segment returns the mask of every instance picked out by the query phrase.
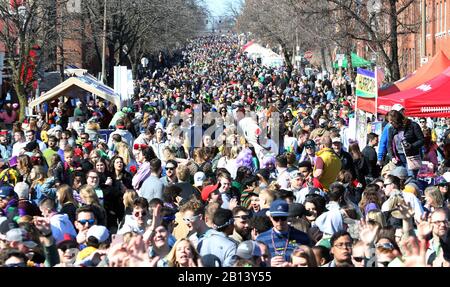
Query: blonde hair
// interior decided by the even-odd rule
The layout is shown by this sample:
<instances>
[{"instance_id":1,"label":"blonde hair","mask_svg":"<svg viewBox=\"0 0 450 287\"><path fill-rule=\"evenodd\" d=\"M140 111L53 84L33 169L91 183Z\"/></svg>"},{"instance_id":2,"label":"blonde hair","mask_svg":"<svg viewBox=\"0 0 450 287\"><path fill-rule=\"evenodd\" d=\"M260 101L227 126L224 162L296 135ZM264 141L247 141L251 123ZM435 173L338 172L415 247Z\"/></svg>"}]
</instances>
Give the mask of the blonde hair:
<instances>
[{"instance_id":1,"label":"blonde hair","mask_svg":"<svg viewBox=\"0 0 450 287\"><path fill-rule=\"evenodd\" d=\"M73 191L71 187L69 185L65 184L66 185L62 185L57 189L57 193L59 196L59 203L62 205L69 202L75 204L73 205L78 206L78 204L74 198L73 195Z\"/></svg>"},{"instance_id":2,"label":"blonde hair","mask_svg":"<svg viewBox=\"0 0 450 287\"><path fill-rule=\"evenodd\" d=\"M385 227L387 226L386 219L384 215L381 211L376 209L377 210L370 210L367 214L367 220L373 221L378 223L382 226L380 227Z\"/></svg>"},{"instance_id":3,"label":"blonde hair","mask_svg":"<svg viewBox=\"0 0 450 287\"><path fill-rule=\"evenodd\" d=\"M26 155L21 155L18 157L17 164L17 169L22 175L27 173L31 171L32 164L31 161L30 157Z\"/></svg>"},{"instance_id":4,"label":"blonde hair","mask_svg":"<svg viewBox=\"0 0 450 287\"><path fill-rule=\"evenodd\" d=\"M175 160L176 159L176 155L173 151L169 146L166 146L163 150L163 156L165 161L171 160Z\"/></svg>"},{"instance_id":5,"label":"blonde hair","mask_svg":"<svg viewBox=\"0 0 450 287\"><path fill-rule=\"evenodd\" d=\"M122 142L121 142L117 144L116 145L116 150L118 155L123 159L124 164L125 168L131 161L131 154L129 148L129 147L126 143Z\"/></svg>"},{"instance_id":6,"label":"blonde hair","mask_svg":"<svg viewBox=\"0 0 450 287\"><path fill-rule=\"evenodd\" d=\"M436 208L439 208L443 206L444 204L444 198L438 187L432 186L426 188L424 193L433 199L433 202L435 206L432 207Z\"/></svg>"},{"instance_id":7,"label":"blonde hair","mask_svg":"<svg viewBox=\"0 0 450 287\"><path fill-rule=\"evenodd\" d=\"M101 206L100 205L99 199L93 187L89 185L86 184L82 186L79 191L79 194L82 200L85 204L89 205L93 204Z\"/></svg>"},{"instance_id":8,"label":"blonde hair","mask_svg":"<svg viewBox=\"0 0 450 287\"><path fill-rule=\"evenodd\" d=\"M123 195L123 203L125 208L133 208L133 203L135 199L139 197L138 193L135 190L131 189L127 189Z\"/></svg>"},{"instance_id":9,"label":"blonde hair","mask_svg":"<svg viewBox=\"0 0 450 287\"><path fill-rule=\"evenodd\" d=\"M230 158L232 159L236 159L241 150L241 147L239 146L233 146L231 149Z\"/></svg>"},{"instance_id":10,"label":"blonde hair","mask_svg":"<svg viewBox=\"0 0 450 287\"><path fill-rule=\"evenodd\" d=\"M46 178L47 177L47 173L45 172L45 168L42 166L35 166L31 169L30 173L30 175L32 171L35 175L35 178L32 179L33 181L38 180L42 180Z\"/></svg>"},{"instance_id":11,"label":"blonde hair","mask_svg":"<svg viewBox=\"0 0 450 287\"><path fill-rule=\"evenodd\" d=\"M300 257L306 259L308 266L306 267L318 267L318 266L313 250L309 247L305 245L301 245L297 247L296 248L291 255L291 261L293 257Z\"/></svg>"},{"instance_id":12,"label":"blonde hair","mask_svg":"<svg viewBox=\"0 0 450 287\"><path fill-rule=\"evenodd\" d=\"M168 266L171 267L179 267L176 257L178 245L183 242L188 242L189 244L194 263L197 264L197 262L200 257L194 246L189 239L185 238L182 238L177 241L176 242L167 256Z\"/></svg>"}]
</instances>

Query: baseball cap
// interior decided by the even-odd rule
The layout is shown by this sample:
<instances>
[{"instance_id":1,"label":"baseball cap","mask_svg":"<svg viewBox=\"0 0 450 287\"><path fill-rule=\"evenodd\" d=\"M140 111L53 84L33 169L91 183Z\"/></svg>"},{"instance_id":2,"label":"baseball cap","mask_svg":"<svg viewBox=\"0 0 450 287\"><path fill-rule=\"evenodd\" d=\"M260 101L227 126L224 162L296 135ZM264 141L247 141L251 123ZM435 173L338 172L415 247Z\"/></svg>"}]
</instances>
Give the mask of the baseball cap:
<instances>
[{"instance_id":1,"label":"baseball cap","mask_svg":"<svg viewBox=\"0 0 450 287\"><path fill-rule=\"evenodd\" d=\"M240 258L248 260L252 259L253 256L257 256L257 257L261 256L261 250L257 243L256 242L251 240L241 242L238 247L236 252L236 256L240 257Z\"/></svg>"},{"instance_id":2,"label":"baseball cap","mask_svg":"<svg viewBox=\"0 0 450 287\"><path fill-rule=\"evenodd\" d=\"M8 231L14 228L18 228L18 224L5 216L1 216L3 217L0 217L0 238L1 240L5 240L6 234Z\"/></svg>"},{"instance_id":3,"label":"baseball cap","mask_svg":"<svg viewBox=\"0 0 450 287\"><path fill-rule=\"evenodd\" d=\"M60 248L64 246L69 246L69 248L77 248L78 246L78 244L76 240L72 235L68 233L64 233L63 236L62 241L61 239L58 243L57 241L57 248Z\"/></svg>"},{"instance_id":4,"label":"baseball cap","mask_svg":"<svg viewBox=\"0 0 450 287\"><path fill-rule=\"evenodd\" d=\"M228 226L234 224L233 213L228 209L219 208L214 215L213 220L213 222L216 227L215 229L219 231Z\"/></svg>"},{"instance_id":5,"label":"baseball cap","mask_svg":"<svg viewBox=\"0 0 450 287\"><path fill-rule=\"evenodd\" d=\"M31 249L36 247L38 244L31 240L29 236L27 231L21 228L16 228L9 230L6 234L6 241L13 242L20 242L24 244L27 247Z\"/></svg>"},{"instance_id":6,"label":"baseball cap","mask_svg":"<svg viewBox=\"0 0 450 287\"><path fill-rule=\"evenodd\" d=\"M395 104L392 106L392 110L399 111L403 110L405 108L400 104Z\"/></svg>"},{"instance_id":7,"label":"baseball cap","mask_svg":"<svg viewBox=\"0 0 450 287\"><path fill-rule=\"evenodd\" d=\"M307 140L304 145L306 147L315 147L316 145L317 144L313 141L315 140Z\"/></svg>"},{"instance_id":8,"label":"baseball cap","mask_svg":"<svg viewBox=\"0 0 450 287\"><path fill-rule=\"evenodd\" d=\"M15 195L14 188L12 186L8 185L4 185L0 186L0 198L5 198L9 196L13 196Z\"/></svg>"},{"instance_id":9,"label":"baseball cap","mask_svg":"<svg viewBox=\"0 0 450 287\"><path fill-rule=\"evenodd\" d=\"M390 173L390 175L395 176L400 178L404 178L408 177L408 173L406 168L402 166L397 166L397 167L393 169Z\"/></svg>"},{"instance_id":10,"label":"baseball cap","mask_svg":"<svg viewBox=\"0 0 450 287\"><path fill-rule=\"evenodd\" d=\"M336 138L332 138L332 143L341 143L341 139L338 137L334 137Z\"/></svg>"},{"instance_id":11,"label":"baseball cap","mask_svg":"<svg viewBox=\"0 0 450 287\"><path fill-rule=\"evenodd\" d=\"M197 186L202 186L204 179L205 181L206 176L204 172L198 172L194 174L194 185Z\"/></svg>"},{"instance_id":12,"label":"baseball cap","mask_svg":"<svg viewBox=\"0 0 450 287\"><path fill-rule=\"evenodd\" d=\"M284 200L280 199L276 199L278 200L273 201L270 207L269 213L270 211L270 216L275 217L288 217L289 213L289 207L288 203Z\"/></svg>"},{"instance_id":13,"label":"baseball cap","mask_svg":"<svg viewBox=\"0 0 450 287\"><path fill-rule=\"evenodd\" d=\"M108 230L105 226L97 225L92 225L87 232L86 238L88 238L91 236L95 237L99 242L100 243L104 242L109 238L110 234Z\"/></svg>"},{"instance_id":14,"label":"baseball cap","mask_svg":"<svg viewBox=\"0 0 450 287\"><path fill-rule=\"evenodd\" d=\"M289 173L290 177L291 180L295 179L299 177L300 177L304 176L297 170L295 170Z\"/></svg>"},{"instance_id":15,"label":"baseball cap","mask_svg":"<svg viewBox=\"0 0 450 287\"><path fill-rule=\"evenodd\" d=\"M201 193L201 197L203 201L207 201L211 193L212 193L219 188L219 183L215 184L217 185L210 185L206 186L203 188Z\"/></svg>"}]
</instances>

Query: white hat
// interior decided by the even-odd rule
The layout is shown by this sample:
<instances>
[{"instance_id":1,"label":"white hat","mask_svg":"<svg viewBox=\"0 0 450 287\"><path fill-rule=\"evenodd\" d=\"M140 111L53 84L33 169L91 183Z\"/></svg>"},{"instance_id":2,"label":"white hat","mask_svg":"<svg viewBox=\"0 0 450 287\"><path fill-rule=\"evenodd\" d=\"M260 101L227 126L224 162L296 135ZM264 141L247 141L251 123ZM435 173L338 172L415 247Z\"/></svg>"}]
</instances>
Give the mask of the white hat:
<instances>
[{"instance_id":1,"label":"white hat","mask_svg":"<svg viewBox=\"0 0 450 287\"><path fill-rule=\"evenodd\" d=\"M450 172L446 172L442 175L444 179L448 182L450 182Z\"/></svg>"},{"instance_id":2,"label":"white hat","mask_svg":"<svg viewBox=\"0 0 450 287\"><path fill-rule=\"evenodd\" d=\"M333 138L332 139L332 143L341 143L341 138L337 137Z\"/></svg>"},{"instance_id":3,"label":"white hat","mask_svg":"<svg viewBox=\"0 0 450 287\"><path fill-rule=\"evenodd\" d=\"M392 106L392 110L400 111L404 109L404 107L400 104L395 104Z\"/></svg>"},{"instance_id":4,"label":"white hat","mask_svg":"<svg viewBox=\"0 0 450 287\"><path fill-rule=\"evenodd\" d=\"M203 182L206 178L206 176L204 172L198 172L194 174L194 186L202 186L203 184Z\"/></svg>"},{"instance_id":5,"label":"white hat","mask_svg":"<svg viewBox=\"0 0 450 287\"><path fill-rule=\"evenodd\" d=\"M23 182L20 182L15 185L14 190L17 194L20 200L22 198L28 199L29 197L29 186L27 183Z\"/></svg>"},{"instance_id":6,"label":"white hat","mask_svg":"<svg viewBox=\"0 0 450 287\"><path fill-rule=\"evenodd\" d=\"M250 240L240 243L237 249L236 255L241 258L248 260L252 259L253 256L257 256L257 257L261 256L261 250L257 243L254 241Z\"/></svg>"},{"instance_id":7,"label":"white hat","mask_svg":"<svg viewBox=\"0 0 450 287\"><path fill-rule=\"evenodd\" d=\"M86 238L88 238L91 236L95 237L99 242L100 243L104 242L109 238L110 234L108 230L105 226L97 225L92 225L87 232Z\"/></svg>"}]
</instances>

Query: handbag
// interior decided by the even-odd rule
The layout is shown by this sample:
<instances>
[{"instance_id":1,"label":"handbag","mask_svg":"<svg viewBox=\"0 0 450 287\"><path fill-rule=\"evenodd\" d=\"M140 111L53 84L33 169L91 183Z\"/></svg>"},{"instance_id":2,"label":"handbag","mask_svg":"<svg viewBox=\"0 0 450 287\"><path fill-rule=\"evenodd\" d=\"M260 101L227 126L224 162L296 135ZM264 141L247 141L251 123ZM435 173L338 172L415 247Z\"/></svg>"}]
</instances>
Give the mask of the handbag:
<instances>
[{"instance_id":1,"label":"handbag","mask_svg":"<svg viewBox=\"0 0 450 287\"><path fill-rule=\"evenodd\" d=\"M405 154L407 163L407 167L408 169L413 171L418 170L421 168L422 164L422 160L420 154L413 156L406 156L406 154ZM406 153L406 149L403 143L402 144L403 148L405 152Z\"/></svg>"},{"instance_id":2,"label":"handbag","mask_svg":"<svg viewBox=\"0 0 450 287\"><path fill-rule=\"evenodd\" d=\"M418 170L420 169L422 165L422 161L420 155L417 155L413 156L406 156L407 166L408 169L413 170Z\"/></svg>"}]
</instances>

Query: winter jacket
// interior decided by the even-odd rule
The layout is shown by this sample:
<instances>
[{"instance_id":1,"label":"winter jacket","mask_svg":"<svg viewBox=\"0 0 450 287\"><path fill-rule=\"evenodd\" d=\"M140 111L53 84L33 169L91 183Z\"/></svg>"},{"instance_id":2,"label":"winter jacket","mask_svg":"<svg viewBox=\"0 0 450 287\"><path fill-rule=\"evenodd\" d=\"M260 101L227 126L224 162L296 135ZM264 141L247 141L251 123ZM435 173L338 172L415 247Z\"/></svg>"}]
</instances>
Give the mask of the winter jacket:
<instances>
[{"instance_id":1,"label":"winter jacket","mask_svg":"<svg viewBox=\"0 0 450 287\"><path fill-rule=\"evenodd\" d=\"M415 156L421 154L421 149L424 143L424 139L422 131L420 127L416 122L409 120L404 129L404 140L411 145L410 148L405 148L405 156ZM394 145L394 140L393 142L394 136L400 131L394 128L389 129L387 150L388 152L388 158L391 159L395 156L393 147Z\"/></svg>"}]
</instances>

